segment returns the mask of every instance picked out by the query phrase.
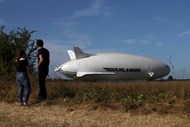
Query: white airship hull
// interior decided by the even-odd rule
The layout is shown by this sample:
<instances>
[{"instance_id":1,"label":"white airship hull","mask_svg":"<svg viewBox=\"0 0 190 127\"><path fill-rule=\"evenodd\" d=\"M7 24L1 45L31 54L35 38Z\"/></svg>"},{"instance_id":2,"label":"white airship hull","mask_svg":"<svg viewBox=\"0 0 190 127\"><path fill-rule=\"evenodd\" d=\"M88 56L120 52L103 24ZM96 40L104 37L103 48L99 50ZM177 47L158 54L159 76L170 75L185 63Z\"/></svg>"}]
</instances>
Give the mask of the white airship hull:
<instances>
[{"instance_id":1,"label":"white airship hull","mask_svg":"<svg viewBox=\"0 0 190 127\"><path fill-rule=\"evenodd\" d=\"M112 53L102 53L100 54L85 56L85 55L78 59L75 57L76 59L73 59L56 68L56 71L60 71L61 72L65 75L70 78L77 78L95 80L152 80L156 79L161 78L169 74L170 70L169 66L156 60L142 56L128 54ZM84 54L86 53L81 52Z\"/></svg>"}]
</instances>

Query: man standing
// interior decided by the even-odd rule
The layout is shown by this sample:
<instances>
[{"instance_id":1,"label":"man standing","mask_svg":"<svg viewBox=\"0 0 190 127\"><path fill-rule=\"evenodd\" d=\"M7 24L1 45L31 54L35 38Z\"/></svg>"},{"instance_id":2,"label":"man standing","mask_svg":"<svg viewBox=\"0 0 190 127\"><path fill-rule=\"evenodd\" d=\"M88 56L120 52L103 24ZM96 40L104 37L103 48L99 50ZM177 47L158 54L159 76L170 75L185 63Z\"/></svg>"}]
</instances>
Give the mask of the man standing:
<instances>
[{"instance_id":1,"label":"man standing","mask_svg":"<svg viewBox=\"0 0 190 127\"><path fill-rule=\"evenodd\" d=\"M38 50L38 55L37 53L38 59L38 65L39 81L39 94L37 99L40 101L42 101L46 99L47 98L46 87L46 77L48 76L49 68L50 59L50 55L49 51L45 48L43 47L44 43L43 40L40 39L36 41L36 44L39 49Z\"/></svg>"}]
</instances>

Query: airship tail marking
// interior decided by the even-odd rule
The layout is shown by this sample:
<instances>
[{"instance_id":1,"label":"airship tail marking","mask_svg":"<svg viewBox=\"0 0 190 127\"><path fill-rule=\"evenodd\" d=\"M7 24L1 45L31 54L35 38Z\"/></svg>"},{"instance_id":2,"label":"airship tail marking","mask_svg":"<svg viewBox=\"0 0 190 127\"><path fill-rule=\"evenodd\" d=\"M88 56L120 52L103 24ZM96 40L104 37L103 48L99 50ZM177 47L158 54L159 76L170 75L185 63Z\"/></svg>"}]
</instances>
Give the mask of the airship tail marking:
<instances>
[{"instance_id":1,"label":"airship tail marking","mask_svg":"<svg viewBox=\"0 0 190 127\"><path fill-rule=\"evenodd\" d=\"M71 60L76 60L76 57L75 52L71 51L73 50L69 50L67 51Z\"/></svg>"}]
</instances>

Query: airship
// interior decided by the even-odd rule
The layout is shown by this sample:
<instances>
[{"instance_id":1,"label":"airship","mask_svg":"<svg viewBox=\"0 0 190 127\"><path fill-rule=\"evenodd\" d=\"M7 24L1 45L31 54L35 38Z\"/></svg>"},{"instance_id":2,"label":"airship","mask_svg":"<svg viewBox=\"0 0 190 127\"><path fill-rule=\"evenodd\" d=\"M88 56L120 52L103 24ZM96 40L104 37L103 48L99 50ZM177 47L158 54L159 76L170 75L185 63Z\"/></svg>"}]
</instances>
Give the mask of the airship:
<instances>
[{"instance_id":1,"label":"airship","mask_svg":"<svg viewBox=\"0 0 190 127\"><path fill-rule=\"evenodd\" d=\"M161 78L168 75L170 73L170 69L168 65L164 63L154 59L147 57L139 55L119 53L99 53L95 54L87 53L83 52L79 47L74 47L74 50L69 50L67 51L69 55L70 59L70 60L55 68L55 71L63 73L66 77L74 79L95 80L153 80Z\"/></svg>"}]
</instances>

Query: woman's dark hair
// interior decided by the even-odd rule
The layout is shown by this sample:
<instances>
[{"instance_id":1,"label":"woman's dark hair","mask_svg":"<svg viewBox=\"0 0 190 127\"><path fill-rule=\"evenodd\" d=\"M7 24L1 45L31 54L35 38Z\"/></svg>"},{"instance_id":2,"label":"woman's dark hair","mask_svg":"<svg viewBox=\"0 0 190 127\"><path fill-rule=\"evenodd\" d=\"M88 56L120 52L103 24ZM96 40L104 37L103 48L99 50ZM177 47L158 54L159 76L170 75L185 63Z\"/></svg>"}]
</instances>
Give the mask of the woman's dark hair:
<instances>
[{"instance_id":1,"label":"woman's dark hair","mask_svg":"<svg viewBox=\"0 0 190 127\"><path fill-rule=\"evenodd\" d=\"M16 62L18 62L20 58L24 55L25 57L25 51L22 49L18 49L17 52L16 58Z\"/></svg>"}]
</instances>

